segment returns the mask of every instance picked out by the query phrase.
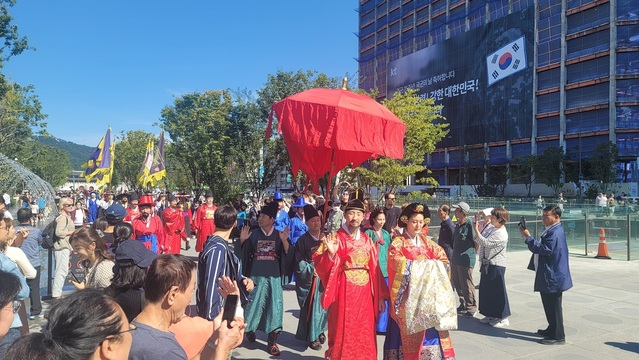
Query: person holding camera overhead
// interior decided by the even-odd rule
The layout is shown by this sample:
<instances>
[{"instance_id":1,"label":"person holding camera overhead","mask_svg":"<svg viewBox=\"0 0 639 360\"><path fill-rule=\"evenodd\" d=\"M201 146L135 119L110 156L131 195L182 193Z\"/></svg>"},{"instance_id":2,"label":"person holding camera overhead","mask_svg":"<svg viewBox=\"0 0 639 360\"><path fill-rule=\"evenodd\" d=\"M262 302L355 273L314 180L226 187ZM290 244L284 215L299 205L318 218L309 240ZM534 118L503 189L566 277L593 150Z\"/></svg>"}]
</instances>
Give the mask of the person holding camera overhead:
<instances>
[{"instance_id":1,"label":"person holding camera overhead","mask_svg":"<svg viewBox=\"0 0 639 360\"><path fill-rule=\"evenodd\" d=\"M481 246L479 252L481 278L479 288L479 312L485 316L480 322L496 327L503 327L509 325L510 308L505 283L506 248L508 241L508 233L505 226L509 219L509 212L502 208L494 208L484 219L490 222L490 226L485 226L482 232L478 220L473 221L473 227L475 231L474 241Z\"/></svg>"}]
</instances>

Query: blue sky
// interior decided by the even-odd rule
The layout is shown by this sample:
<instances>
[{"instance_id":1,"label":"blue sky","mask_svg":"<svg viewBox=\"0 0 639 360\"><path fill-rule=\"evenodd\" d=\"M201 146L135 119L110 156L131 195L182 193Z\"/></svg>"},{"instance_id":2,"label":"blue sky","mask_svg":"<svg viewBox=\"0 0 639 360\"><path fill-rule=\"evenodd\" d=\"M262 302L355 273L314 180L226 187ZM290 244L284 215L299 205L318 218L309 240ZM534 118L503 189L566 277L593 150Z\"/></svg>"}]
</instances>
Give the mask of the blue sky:
<instances>
[{"instance_id":1,"label":"blue sky","mask_svg":"<svg viewBox=\"0 0 639 360\"><path fill-rule=\"evenodd\" d=\"M209 0L187 1L119 1L19 0L10 11L21 35L27 35L35 51L28 51L8 61L2 71L12 80L23 85L33 84L47 116L48 131L56 137L95 147L110 124L114 133L139 129L159 134L159 128L151 126L159 119L162 108L173 103L174 97L191 92L226 88L256 90L262 87L268 75L280 69L287 71L314 69L332 76L354 75L357 70L357 39L355 34L358 30L357 0L285 0L217 1Z\"/></svg>"}]
</instances>

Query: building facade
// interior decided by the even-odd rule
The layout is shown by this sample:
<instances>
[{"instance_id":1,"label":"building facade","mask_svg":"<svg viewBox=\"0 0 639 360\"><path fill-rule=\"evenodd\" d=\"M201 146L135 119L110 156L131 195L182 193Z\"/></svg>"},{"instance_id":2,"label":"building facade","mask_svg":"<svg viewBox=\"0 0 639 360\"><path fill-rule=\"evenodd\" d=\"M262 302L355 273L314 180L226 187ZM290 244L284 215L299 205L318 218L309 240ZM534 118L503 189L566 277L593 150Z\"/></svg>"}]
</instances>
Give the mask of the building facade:
<instances>
[{"instance_id":1,"label":"building facade","mask_svg":"<svg viewBox=\"0 0 639 360\"><path fill-rule=\"evenodd\" d=\"M573 174L566 181L576 181L585 173L581 162L588 159L597 145L610 141L619 149L618 182L639 182L639 0L393 0L359 0L359 88L378 89L380 98L389 97L396 91L414 87L420 96L434 98L436 103L444 105L442 114L450 125L449 135L426 160L436 179L443 185L481 184L487 180L486 165L509 167L512 159L529 155L542 155L547 148L561 147L574 164Z\"/></svg>"}]
</instances>

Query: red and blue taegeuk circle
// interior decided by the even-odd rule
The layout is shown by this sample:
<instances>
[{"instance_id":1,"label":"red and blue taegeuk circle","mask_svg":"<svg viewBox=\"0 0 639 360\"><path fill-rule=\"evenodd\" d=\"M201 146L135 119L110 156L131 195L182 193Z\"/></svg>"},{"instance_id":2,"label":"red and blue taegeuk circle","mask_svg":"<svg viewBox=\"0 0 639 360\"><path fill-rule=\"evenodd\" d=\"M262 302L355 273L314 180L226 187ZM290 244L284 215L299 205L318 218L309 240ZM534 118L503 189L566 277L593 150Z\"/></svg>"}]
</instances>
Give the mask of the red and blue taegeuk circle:
<instances>
[{"instance_id":1,"label":"red and blue taegeuk circle","mask_svg":"<svg viewBox=\"0 0 639 360\"><path fill-rule=\"evenodd\" d=\"M504 70L508 68L512 62L512 55L508 52L506 52L500 57L499 62L499 68L502 70Z\"/></svg>"}]
</instances>

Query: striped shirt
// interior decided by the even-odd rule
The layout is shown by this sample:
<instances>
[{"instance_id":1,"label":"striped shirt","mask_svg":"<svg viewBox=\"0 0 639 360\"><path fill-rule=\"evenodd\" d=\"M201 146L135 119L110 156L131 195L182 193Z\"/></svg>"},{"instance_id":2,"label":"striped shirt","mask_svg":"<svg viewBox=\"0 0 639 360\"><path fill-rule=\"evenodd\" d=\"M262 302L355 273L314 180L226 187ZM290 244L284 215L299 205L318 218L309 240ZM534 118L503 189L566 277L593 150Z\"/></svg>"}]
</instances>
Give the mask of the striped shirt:
<instances>
[{"instance_id":1,"label":"striped shirt","mask_svg":"<svg viewBox=\"0 0 639 360\"><path fill-rule=\"evenodd\" d=\"M213 320L223 309L224 302L218 290L218 278L224 275L237 279L239 287L242 277L238 258L230 250L225 240L218 236L211 236L207 240L202 251L199 256L198 263L198 285L196 297L197 301L198 315L209 320ZM228 263L228 253L230 253L238 273L233 276L230 275L231 271L231 267Z\"/></svg>"}]
</instances>

